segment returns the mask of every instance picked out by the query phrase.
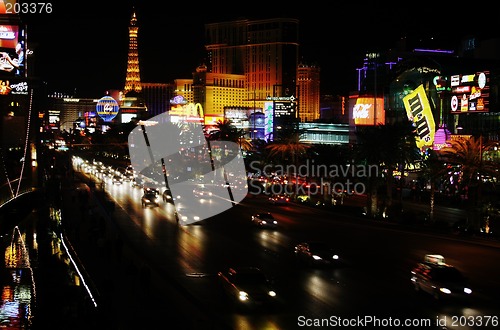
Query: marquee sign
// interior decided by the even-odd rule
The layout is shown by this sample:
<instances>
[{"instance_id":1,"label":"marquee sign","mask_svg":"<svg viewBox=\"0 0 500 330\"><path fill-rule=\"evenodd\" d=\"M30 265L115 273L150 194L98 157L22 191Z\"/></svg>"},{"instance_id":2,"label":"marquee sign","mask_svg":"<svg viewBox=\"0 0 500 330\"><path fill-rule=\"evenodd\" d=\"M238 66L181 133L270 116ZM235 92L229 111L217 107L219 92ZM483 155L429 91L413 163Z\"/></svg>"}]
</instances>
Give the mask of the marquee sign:
<instances>
[{"instance_id":1,"label":"marquee sign","mask_svg":"<svg viewBox=\"0 0 500 330\"><path fill-rule=\"evenodd\" d=\"M450 108L452 114L477 113L480 112L489 112L490 83L489 78L490 74L489 71L482 71L474 74L460 75L454 75L450 77L451 83L451 93Z\"/></svg>"}]
</instances>

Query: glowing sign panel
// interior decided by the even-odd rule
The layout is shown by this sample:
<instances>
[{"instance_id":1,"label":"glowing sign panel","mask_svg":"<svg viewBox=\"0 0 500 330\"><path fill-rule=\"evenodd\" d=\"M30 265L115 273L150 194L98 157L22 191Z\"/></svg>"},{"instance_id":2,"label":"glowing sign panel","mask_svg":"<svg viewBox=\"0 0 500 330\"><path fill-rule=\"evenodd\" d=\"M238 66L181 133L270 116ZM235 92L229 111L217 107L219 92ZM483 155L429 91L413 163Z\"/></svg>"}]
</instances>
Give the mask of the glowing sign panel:
<instances>
[{"instance_id":1,"label":"glowing sign panel","mask_svg":"<svg viewBox=\"0 0 500 330\"><path fill-rule=\"evenodd\" d=\"M451 76L451 93L450 106L452 114L470 113L479 112L489 112L489 91L490 87L489 78L489 71L484 71L469 75L457 75Z\"/></svg>"},{"instance_id":2,"label":"glowing sign panel","mask_svg":"<svg viewBox=\"0 0 500 330\"><path fill-rule=\"evenodd\" d=\"M355 104L352 110L352 118L355 125L372 125L385 124L385 113L383 101L383 98L370 98L362 97L357 99Z\"/></svg>"},{"instance_id":3,"label":"glowing sign panel","mask_svg":"<svg viewBox=\"0 0 500 330\"><path fill-rule=\"evenodd\" d=\"M264 111L265 117L264 121L265 119L264 127L265 135L268 141L272 141L273 137L272 136L274 128L274 113L273 102L265 102Z\"/></svg>"},{"instance_id":4,"label":"glowing sign panel","mask_svg":"<svg viewBox=\"0 0 500 330\"><path fill-rule=\"evenodd\" d=\"M115 99L114 99L110 96L105 96L98 101L96 107L96 111L99 116L106 122L110 122L111 121L115 118L119 111L119 106Z\"/></svg>"},{"instance_id":5,"label":"glowing sign panel","mask_svg":"<svg viewBox=\"0 0 500 330\"><path fill-rule=\"evenodd\" d=\"M429 102L422 84L411 93L405 96L403 100L409 120L413 122L417 131L416 144L418 148L422 149L425 147L430 147L434 144L435 126L434 119Z\"/></svg>"}]
</instances>

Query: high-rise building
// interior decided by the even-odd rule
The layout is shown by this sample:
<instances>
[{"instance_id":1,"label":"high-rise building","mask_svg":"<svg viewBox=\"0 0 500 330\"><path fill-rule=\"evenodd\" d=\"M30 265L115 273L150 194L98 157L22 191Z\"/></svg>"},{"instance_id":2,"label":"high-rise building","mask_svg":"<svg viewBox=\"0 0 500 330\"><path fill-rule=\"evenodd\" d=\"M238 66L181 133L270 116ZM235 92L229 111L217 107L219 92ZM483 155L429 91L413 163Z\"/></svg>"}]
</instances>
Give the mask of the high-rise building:
<instances>
[{"instance_id":1,"label":"high-rise building","mask_svg":"<svg viewBox=\"0 0 500 330\"><path fill-rule=\"evenodd\" d=\"M140 75L139 59L138 48L138 28L137 19L135 11L133 11L129 26L129 45L127 65L124 93L126 94L131 91L138 93L140 93L142 89Z\"/></svg>"},{"instance_id":2,"label":"high-rise building","mask_svg":"<svg viewBox=\"0 0 500 330\"><path fill-rule=\"evenodd\" d=\"M215 79L225 79L222 75L227 74L244 75L246 79L245 85L247 105L263 108L270 97L297 96L297 73L299 50L299 20L291 18L273 18L275 19L252 20L245 19L227 22L205 24L205 47L208 52L208 72L212 73Z\"/></svg>"},{"instance_id":3,"label":"high-rise building","mask_svg":"<svg viewBox=\"0 0 500 330\"><path fill-rule=\"evenodd\" d=\"M147 107L149 116L155 116L165 112L170 109L169 104L169 100L174 96L173 91L173 84L161 83L145 83L141 83L142 87L142 92L144 99L144 101Z\"/></svg>"},{"instance_id":4,"label":"high-rise building","mask_svg":"<svg viewBox=\"0 0 500 330\"><path fill-rule=\"evenodd\" d=\"M246 82L245 75L239 74L216 74L208 72L206 66L200 65L193 75L193 101L202 105L204 113L205 124L210 125L215 125L217 121L224 120L225 114L226 107L239 108L244 108L247 104L245 82Z\"/></svg>"},{"instance_id":5,"label":"high-rise building","mask_svg":"<svg viewBox=\"0 0 500 330\"><path fill-rule=\"evenodd\" d=\"M306 65L301 63L298 67L298 71L297 78L299 90L298 97L298 114L301 122L312 122L318 120L320 117L320 68L314 65Z\"/></svg>"},{"instance_id":6,"label":"high-rise building","mask_svg":"<svg viewBox=\"0 0 500 330\"><path fill-rule=\"evenodd\" d=\"M194 103L193 83L193 79L175 79L174 82L174 91L175 95L178 95L183 97L186 101L190 103Z\"/></svg>"}]
</instances>

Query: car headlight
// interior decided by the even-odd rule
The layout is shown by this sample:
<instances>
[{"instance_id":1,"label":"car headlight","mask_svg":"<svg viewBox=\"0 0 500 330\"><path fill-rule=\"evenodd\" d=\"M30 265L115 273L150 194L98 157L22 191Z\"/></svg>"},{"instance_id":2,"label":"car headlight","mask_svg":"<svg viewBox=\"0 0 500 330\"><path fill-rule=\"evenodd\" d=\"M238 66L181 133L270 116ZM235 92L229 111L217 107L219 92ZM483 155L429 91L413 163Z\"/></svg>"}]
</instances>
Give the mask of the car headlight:
<instances>
[{"instance_id":1,"label":"car headlight","mask_svg":"<svg viewBox=\"0 0 500 330\"><path fill-rule=\"evenodd\" d=\"M311 257L316 260L321 260L322 258L320 256L314 255Z\"/></svg>"},{"instance_id":2,"label":"car headlight","mask_svg":"<svg viewBox=\"0 0 500 330\"><path fill-rule=\"evenodd\" d=\"M276 292L272 290L270 290L269 292L268 290L268 295L272 297L275 297L276 296Z\"/></svg>"},{"instance_id":3,"label":"car headlight","mask_svg":"<svg viewBox=\"0 0 500 330\"><path fill-rule=\"evenodd\" d=\"M274 223L276 226L277 222L278 221L273 221L273 225Z\"/></svg>"},{"instance_id":4,"label":"car headlight","mask_svg":"<svg viewBox=\"0 0 500 330\"><path fill-rule=\"evenodd\" d=\"M464 293L469 294L473 293L472 292L472 290L471 289L466 287L465 289L464 287Z\"/></svg>"},{"instance_id":5,"label":"car headlight","mask_svg":"<svg viewBox=\"0 0 500 330\"><path fill-rule=\"evenodd\" d=\"M262 221L262 225L263 223L264 225L268 223L266 221Z\"/></svg>"},{"instance_id":6,"label":"car headlight","mask_svg":"<svg viewBox=\"0 0 500 330\"><path fill-rule=\"evenodd\" d=\"M337 255L333 255L333 257L332 258L336 260L340 259L339 258L339 256Z\"/></svg>"},{"instance_id":7,"label":"car headlight","mask_svg":"<svg viewBox=\"0 0 500 330\"><path fill-rule=\"evenodd\" d=\"M247 293L243 291L240 291L239 294L239 300L244 301L248 300L248 298L249 298Z\"/></svg>"},{"instance_id":8,"label":"car headlight","mask_svg":"<svg viewBox=\"0 0 500 330\"><path fill-rule=\"evenodd\" d=\"M446 294L451 294L451 290L450 290L446 288L440 288L440 291Z\"/></svg>"}]
</instances>

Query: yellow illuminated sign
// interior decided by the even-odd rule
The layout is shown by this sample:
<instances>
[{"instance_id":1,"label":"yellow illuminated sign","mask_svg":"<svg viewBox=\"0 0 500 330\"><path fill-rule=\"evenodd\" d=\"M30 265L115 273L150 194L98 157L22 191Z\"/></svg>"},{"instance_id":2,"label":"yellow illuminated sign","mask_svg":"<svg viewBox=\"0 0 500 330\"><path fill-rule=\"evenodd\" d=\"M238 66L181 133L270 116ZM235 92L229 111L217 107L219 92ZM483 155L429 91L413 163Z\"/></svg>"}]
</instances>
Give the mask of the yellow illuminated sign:
<instances>
[{"instance_id":1,"label":"yellow illuminated sign","mask_svg":"<svg viewBox=\"0 0 500 330\"><path fill-rule=\"evenodd\" d=\"M199 103L193 104L195 103L190 103L183 105L179 105L170 109L170 115L173 115L187 117L193 117L204 118L204 114L202 105Z\"/></svg>"},{"instance_id":2,"label":"yellow illuminated sign","mask_svg":"<svg viewBox=\"0 0 500 330\"><path fill-rule=\"evenodd\" d=\"M414 91L403 98L403 101L409 120L413 122L417 131L416 143L418 148L429 147L433 146L435 131L435 124L434 119L428 99L422 84L414 90Z\"/></svg>"}]
</instances>

